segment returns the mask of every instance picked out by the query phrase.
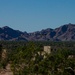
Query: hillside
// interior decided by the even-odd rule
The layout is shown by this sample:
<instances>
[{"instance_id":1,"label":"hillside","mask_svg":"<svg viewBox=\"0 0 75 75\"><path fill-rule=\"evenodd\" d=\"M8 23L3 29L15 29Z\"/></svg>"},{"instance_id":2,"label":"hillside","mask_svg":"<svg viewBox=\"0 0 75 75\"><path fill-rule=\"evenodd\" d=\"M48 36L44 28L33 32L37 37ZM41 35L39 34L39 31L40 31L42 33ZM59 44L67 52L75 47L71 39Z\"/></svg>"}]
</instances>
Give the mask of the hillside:
<instances>
[{"instance_id":1,"label":"hillside","mask_svg":"<svg viewBox=\"0 0 75 75\"><path fill-rule=\"evenodd\" d=\"M32 33L22 32L18 30L15 30L7 26L0 28L0 40L4 40L15 41L21 40L28 41L75 41L75 24L68 23L70 24L66 24L54 29L49 28L41 30L42 31L37 31Z\"/></svg>"}]
</instances>

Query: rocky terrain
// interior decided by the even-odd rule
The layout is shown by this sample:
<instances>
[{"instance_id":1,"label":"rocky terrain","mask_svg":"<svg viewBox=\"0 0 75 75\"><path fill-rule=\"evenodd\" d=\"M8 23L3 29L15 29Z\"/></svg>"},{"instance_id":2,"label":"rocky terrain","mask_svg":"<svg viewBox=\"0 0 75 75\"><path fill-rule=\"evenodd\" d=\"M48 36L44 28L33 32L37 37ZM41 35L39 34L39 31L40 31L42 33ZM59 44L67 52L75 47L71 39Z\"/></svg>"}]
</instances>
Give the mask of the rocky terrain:
<instances>
[{"instance_id":1,"label":"rocky terrain","mask_svg":"<svg viewBox=\"0 0 75 75\"><path fill-rule=\"evenodd\" d=\"M41 30L42 31L36 31L32 33L22 32L18 30L15 30L7 26L0 28L0 40L3 40L16 41L22 40L27 41L75 41L75 24L68 23L70 24L66 24L54 29L49 28Z\"/></svg>"}]
</instances>

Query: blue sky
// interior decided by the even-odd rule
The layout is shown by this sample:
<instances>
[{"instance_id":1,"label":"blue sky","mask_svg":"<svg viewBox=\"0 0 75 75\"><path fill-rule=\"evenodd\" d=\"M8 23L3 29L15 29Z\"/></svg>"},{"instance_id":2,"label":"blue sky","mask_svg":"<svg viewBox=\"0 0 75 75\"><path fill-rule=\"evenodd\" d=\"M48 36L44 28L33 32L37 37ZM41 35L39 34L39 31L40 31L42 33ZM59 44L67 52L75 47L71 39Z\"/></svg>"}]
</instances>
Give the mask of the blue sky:
<instances>
[{"instance_id":1,"label":"blue sky","mask_svg":"<svg viewBox=\"0 0 75 75\"><path fill-rule=\"evenodd\" d=\"M0 0L0 27L7 26L11 27L11 28L23 31L32 32L37 31L43 29L49 28L53 28L53 29L58 27L64 24L71 23L75 24L75 0Z\"/></svg>"}]
</instances>

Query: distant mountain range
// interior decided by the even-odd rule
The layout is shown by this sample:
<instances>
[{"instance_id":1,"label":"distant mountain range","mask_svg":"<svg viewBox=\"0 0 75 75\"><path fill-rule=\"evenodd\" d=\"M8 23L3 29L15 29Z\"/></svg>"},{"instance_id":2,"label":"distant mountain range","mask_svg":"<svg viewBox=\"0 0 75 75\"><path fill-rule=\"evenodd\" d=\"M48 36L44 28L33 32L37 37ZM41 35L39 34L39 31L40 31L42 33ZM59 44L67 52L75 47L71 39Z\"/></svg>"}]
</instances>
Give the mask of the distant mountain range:
<instances>
[{"instance_id":1,"label":"distant mountain range","mask_svg":"<svg viewBox=\"0 0 75 75\"><path fill-rule=\"evenodd\" d=\"M42 31L37 31L32 33L22 32L18 30L15 30L7 26L5 26L1 28L0 29L0 40L4 40L15 41L22 41L20 40L29 41L75 41L75 24L68 23L70 24L66 24L57 28L53 29L49 28L41 30Z\"/></svg>"}]
</instances>

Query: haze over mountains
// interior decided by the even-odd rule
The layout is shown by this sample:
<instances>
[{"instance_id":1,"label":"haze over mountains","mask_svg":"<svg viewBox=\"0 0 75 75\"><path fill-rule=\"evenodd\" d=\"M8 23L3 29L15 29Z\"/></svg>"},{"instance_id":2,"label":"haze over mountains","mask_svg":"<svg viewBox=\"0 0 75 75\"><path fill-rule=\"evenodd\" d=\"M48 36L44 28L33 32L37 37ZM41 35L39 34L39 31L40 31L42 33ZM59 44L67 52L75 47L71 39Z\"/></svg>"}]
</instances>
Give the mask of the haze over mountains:
<instances>
[{"instance_id":1,"label":"haze over mountains","mask_svg":"<svg viewBox=\"0 0 75 75\"><path fill-rule=\"evenodd\" d=\"M0 40L4 40L15 41L22 41L20 40L29 41L75 41L75 24L68 23L70 24L66 24L57 28L53 29L49 28L41 30L42 31L37 31L32 33L22 32L18 30L15 30L7 26L0 28Z\"/></svg>"}]
</instances>

